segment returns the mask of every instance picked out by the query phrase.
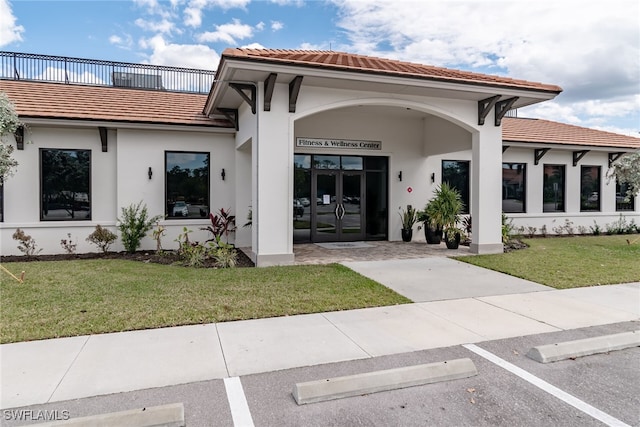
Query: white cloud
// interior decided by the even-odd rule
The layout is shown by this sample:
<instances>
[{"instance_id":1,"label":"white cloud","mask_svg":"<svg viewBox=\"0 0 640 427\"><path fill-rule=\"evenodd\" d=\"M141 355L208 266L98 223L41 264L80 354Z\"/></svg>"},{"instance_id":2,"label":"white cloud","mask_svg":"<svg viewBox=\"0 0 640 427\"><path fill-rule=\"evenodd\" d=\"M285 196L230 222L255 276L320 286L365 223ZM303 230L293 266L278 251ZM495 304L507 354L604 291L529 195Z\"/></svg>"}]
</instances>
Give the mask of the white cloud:
<instances>
[{"instance_id":1,"label":"white cloud","mask_svg":"<svg viewBox=\"0 0 640 427\"><path fill-rule=\"evenodd\" d=\"M149 39L141 39L139 44L142 49L153 51L148 56L148 62L155 65L163 65L202 69L213 70L217 67L220 57L218 53L214 50L205 45L197 44L176 44L168 42L159 34Z\"/></svg>"},{"instance_id":2,"label":"white cloud","mask_svg":"<svg viewBox=\"0 0 640 427\"><path fill-rule=\"evenodd\" d=\"M208 9L217 7L223 10L228 10L238 8L245 9L246 5L250 3L250 0L190 0L187 6L184 10L184 24L191 27L196 28L200 27L202 24L202 17L204 9Z\"/></svg>"},{"instance_id":3,"label":"white cloud","mask_svg":"<svg viewBox=\"0 0 640 427\"><path fill-rule=\"evenodd\" d=\"M151 21L140 18L135 20L135 25L147 31L158 33L162 33L169 34L177 30L175 24L167 19L163 19L159 21Z\"/></svg>"},{"instance_id":4,"label":"white cloud","mask_svg":"<svg viewBox=\"0 0 640 427\"><path fill-rule=\"evenodd\" d=\"M246 49L266 49L264 46L259 43L252 43L247 45L241 46L241 48Z\"/></svg>"},{"instance_id":5,"label":"white cloud","mask_svg":"<svg viewBox=\"0 0 640 427\"><path fill-rule=\"evenodd\" d=\"M215 26L216 31L212 32L205 32L200 34L196 37L199 42L223 42L230 45L236 45L236 39L240 40L248 38L253 36L253 27L247 24L243 24L237 19L233 19L232 23L229 23Z\"/></svg>"},{"instance_id":6,"label":"white cloud","mask_svg":"<svg viewBox=\"0 0 640 427\"><path fill-rule=\"evenodd\" d=\"M271 27L272 31L278 31L284 28L284 24L282 22L276 21L271 21Z\"/></svg>"},{"instance_id":7,"label":"white cloud","mask_svg":"<svg viewBox=\"0 0 640 427\"><path fill-rule=\"evenodd\" d=\"M132 47L133 43L133 40L131 36L132 35L126 34L123 36L115 35L115 34L110 36L108 40L112 44L124 49L128 49Z\"/></svg>"},{"instance_id":8,"label":"white cloud","mask_svg":"<svg viewBox=\"0 0 640 427\"><path fill-rule=\"evenodd\" d=\"M13 13L10 3L6 0L0 0L0 47L16 42L22 41L22 33L25 31L23 26L16 24L16 18Z\"/></svg>"},{"instance_id":9,"label":"white cloud","mask_svg":"<svg viewBox=\"0 0 640 427\"><path fill-rule=\"evenodd\" d=\"M501 0L484 1L476 0L414 2L407 1L391 2L383 0L333 0L339 11L338 27L345 31L349 44L338 49L362 54L380 56L428 64L510 76L516 78L560 85L565 91L555 100L526 110L550 119L583 125L605 122L616 117L640 117L640 108L637 99L640 93L640 26L638 22L640 3L635 0L620 0L613 3L592 1L556 0L519 1Z\"/></svg>"},{"instance_id":10,"label":"white cloud","mask_svg":"<svg viewBox=\"0 0 640 427\"><path fill-rule=\"evenodd\" d=\"M261 31L264 29L265 25L265 23L261 21L262 22L260 22L255 26L256 30Z\"/></svg>"}]
</instances>

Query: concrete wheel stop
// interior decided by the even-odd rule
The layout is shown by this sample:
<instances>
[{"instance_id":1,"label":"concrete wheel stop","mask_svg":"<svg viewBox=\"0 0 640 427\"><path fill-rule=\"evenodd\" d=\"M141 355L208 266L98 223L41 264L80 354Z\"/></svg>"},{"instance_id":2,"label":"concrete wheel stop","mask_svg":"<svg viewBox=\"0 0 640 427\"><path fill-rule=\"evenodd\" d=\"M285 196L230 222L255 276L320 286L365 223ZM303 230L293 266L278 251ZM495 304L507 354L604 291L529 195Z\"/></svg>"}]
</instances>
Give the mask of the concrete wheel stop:
<instances>
[{"instance_id":1,"label":"concrete wheel stop","mask_svg":"<svg viewBox=\"0 0 640 427\"><path fill-rule=\"evenodd\" d=\"M445 381L465 378L477 375L477 370L470 358L463 358L446 361L371 372L347 376L319 380L295 384L292 394L298 405L313 403L403 388Z\"/></svg>"},{"instance_id":2,"label":"concrete wheel stop","mask_svg":"<svg viewBox=\"0 0 640 427\"><path fill-rule=\"evenodd\" d=\"M526 356L541 363L547 363L585 356L640 346L640 330L590 338L532 347L528 352Z\"/></svg>"},{"instance_id":3,"label":"concrete wheel stop","mask_svg":"<svg viewBox=\"0 0 640 427\"><path fill-rule=\"evenodd\" d=\"M60 421L37 424L40 427L124 427L185 427L184 411L184 407L182 403L174 403L165 405L104 414Z\"/></svg>"}]
</instances>

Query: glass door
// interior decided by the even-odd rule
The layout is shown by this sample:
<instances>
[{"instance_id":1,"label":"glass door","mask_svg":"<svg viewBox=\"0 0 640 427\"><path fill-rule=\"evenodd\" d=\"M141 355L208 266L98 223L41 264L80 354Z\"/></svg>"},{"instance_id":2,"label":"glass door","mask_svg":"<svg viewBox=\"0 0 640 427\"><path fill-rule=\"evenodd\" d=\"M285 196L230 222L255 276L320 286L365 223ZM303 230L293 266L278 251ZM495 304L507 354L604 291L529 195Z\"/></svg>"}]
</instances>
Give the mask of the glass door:
<instances>
[{"instance_id":1,"label":"glass door","mask_svg":"<svg viewBox=\"0 0 640 427\"><path fill-rule=\"evenodd\" d=\"M363 172L348 172L346 171L341 173L341 192L340 196L341 203L338 207L339 217L339 237L341 241L356 240L360 240L364 237L363 228L363 218L362 201L363 191Z\"/></svg>"},{"instance_id":2,"label":"glass door","mask_svg":"<svg viewBox=\"0 0 640 427\"><path fill-rule=\"evenodd\" d=\"M363 211L361 207L364 181L362 172L334 171L316 171L314 175L315 204L311 210L312 216L311 227L312 241L338 241L359 240L364 237L363 228Z\"/></svg>"}]
</instances>

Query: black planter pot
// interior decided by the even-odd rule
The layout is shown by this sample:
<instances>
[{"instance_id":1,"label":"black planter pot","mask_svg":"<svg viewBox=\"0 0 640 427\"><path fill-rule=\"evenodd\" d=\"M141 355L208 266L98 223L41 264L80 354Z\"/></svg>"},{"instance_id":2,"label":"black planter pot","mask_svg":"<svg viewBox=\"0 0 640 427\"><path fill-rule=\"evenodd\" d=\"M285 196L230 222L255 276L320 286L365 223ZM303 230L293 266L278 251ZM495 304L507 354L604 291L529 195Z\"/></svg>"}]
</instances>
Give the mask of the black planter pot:
<instances>
[{"instance_id":1,"label":"black planter pot","mask_svg":"<svg viewBox=\"0 0 640 427\"><path fill-rule=\"evenodd\" d=\"M456 232L454 238L455 239L449 239L448 236L445 236L445 242L448 249L458 249L460 243L461 237L459 232Z\"/></svg>"},{"instance_id":2,"label":"black planter pot","mask_svg":"<svg viewBox=\"0 0 640 427\"><path fill-rule=\"evenodd\" d=\"M429 226L425 225L424 227L425 233L425 238L427 243L430 244L440 244L442 239L442 230L439 229L435 229Z\"/></svg>"},{"instance_id":3,"label":"black planter pot","mask_svg":"<svg viewBox=\"0 0 640 427\"><path fill-rule=\"evenodd\" d=\"M402 236L402 240L405 242L410 242L412 239L413 230L411 229L402 229L401 232Z\"/></svg>"}]
</instances>

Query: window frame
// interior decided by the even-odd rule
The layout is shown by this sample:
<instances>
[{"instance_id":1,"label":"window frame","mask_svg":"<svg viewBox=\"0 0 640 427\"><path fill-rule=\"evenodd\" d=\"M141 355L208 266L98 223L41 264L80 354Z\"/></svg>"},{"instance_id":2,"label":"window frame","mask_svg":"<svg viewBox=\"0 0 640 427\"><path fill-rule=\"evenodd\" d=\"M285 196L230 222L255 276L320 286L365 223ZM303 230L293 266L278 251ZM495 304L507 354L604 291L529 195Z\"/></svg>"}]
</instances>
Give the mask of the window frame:
<instances>
[{"instance_id":1,"label":"window frame","mask_svg":"<svg viewBox=\"0 0 640 427\"><path fill-rule=\"evenodd\" d=\"M443 159L441 162L441 183L447 182L452 188L456 188L460 193L462 198L462 201L464 205L461 214L465 215L471 213L471 205L470 207L471 199L471 160L459 160ZM467 191L465 192L454 186L449 182L445 180L445 163L454 163L465 164L467 168L466 178L466 183Z\"/></svg>"},{"instance_id":2,"label":"window frame","mask_svg":"<svg viewBox=\"0 0 640 427\"><path fill-rule=\"evenodd\" d=\"M93 212L92 197L92 149L70 148L39 148L39 205L40 211L39 216L41 221L91 221ZM45 152L52 152L50 151L67 152L84 152L88 153L88 171L87 175L88 185L88 191L87 195L89 207L89 215L85 218L45 218L44 213L43 195L44 185L43 162L43 156Z\"/></svg>"},{"instance_id":3,"label":"window frame","mask_svg":"<svg viewBox=\"0 0 640 427\"><path fill-rule=\"evenodd\" d=\"M527 213L527 163L521 162L502 162L502 168L503 174L502 181L503 185L502 204L502 211L506 213ZM522 210L518 211L509 211L505 210L504 205L504 201L506 200L504 196L504 177L505 165L510 165L509 170L514 170L512 166L520 165L522 166L521 170L522 180L522 201Z\"/></svg>"},{"instance_id":4,"label":"window frame","mask_svg":"<svg viewBox=\"0 0 640 427\"><path fill-rule=\"evenodd\" d=\"M203 151L179 150L164 150L164 200L163 202L164 206L165 220L201 220L204 218L208 218L211 211L211 152ZM195 217L183 216L177 217L169 214L173 214L169 210L168 192L169 188L168 171L168 154L188 154L205 155L208 157L207 168L207 180L206 197L207 211L204 216Z\"/></svg>"},{"instance_id":5,"label":"window frame","mask_svg":"<svg viewBox=\"0 0 640 427\"><path fill-rule=\"evenodd\" d=\"M623 198L626 197L626 190L622 193L621 183L616 178L615 183L615 208L616 212L635 212L636 202L636 198L633 194L630 198L630 200L628 203L624 202L618 203L618 194L620 194ZM620 205L629 205L629 208L621 208Z\"/></svg>"},{"instance_id":6,"label":"window frame","mask_svg":"<svg viewBox=\"0 0 640 427\"><path fill-rule=\"evenodd\" d=\"M597 165L581 165L580 168L580 212L602 212L602 167ZM584 182L584 171L586 168L593 169L597 170L597 186L596 184L597 192L592 189L588 192L592 193L587 197L587 201L591 197L593 193L597 193L597 208L589 208L587 204L583 202Z\"/></svg>"},{"instance_id":7,"label":"window frame","mask_svg":"<svg viewBox=\"0 0 640 427\"><path fill-rule=\"evenodd\" d=\"M567 200L567 196L566 192L567 186L567 164L543 164L543 168L542 172L543 176L542 189L543 193L542 202L542 209L543 213L550 213L567 212L566 204ZM563 172L562 181L562 210L545 210L545 202L544 193L546 185L545 182L545 178L546 176L545 171L547 167L557 167L561 168Z\"/></svg>"}]
</instances>

